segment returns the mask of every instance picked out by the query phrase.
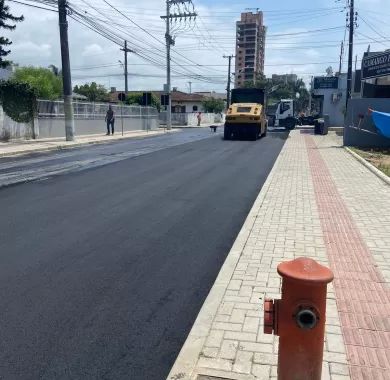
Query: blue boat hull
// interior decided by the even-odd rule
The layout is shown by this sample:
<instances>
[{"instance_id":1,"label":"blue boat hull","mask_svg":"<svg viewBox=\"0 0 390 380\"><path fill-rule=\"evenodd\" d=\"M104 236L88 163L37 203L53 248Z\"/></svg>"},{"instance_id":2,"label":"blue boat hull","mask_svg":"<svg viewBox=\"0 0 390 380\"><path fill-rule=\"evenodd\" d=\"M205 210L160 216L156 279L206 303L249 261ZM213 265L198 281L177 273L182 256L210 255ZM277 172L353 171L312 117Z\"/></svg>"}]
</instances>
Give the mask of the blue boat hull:
<instances>
[{"instance_id":1,"label":"blue boat hull","mask_svg":"<svg viewBox=\"0 0 390 380\"><path fill-rule=\"evenodd\" d=\"M385 113L374 111L371 113L376 127L382 135L388 138L390 138L390 113Z\"/></svg>"}]
</instances>

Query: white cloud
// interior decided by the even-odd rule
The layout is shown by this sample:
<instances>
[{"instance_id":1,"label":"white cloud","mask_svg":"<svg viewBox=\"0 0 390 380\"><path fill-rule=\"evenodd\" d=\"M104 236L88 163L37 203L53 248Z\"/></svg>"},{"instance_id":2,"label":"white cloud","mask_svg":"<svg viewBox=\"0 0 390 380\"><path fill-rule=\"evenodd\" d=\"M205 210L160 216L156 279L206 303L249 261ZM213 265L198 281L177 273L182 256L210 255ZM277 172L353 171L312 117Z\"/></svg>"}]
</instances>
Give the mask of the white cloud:
<instances>
[{"instance_id":1,"label":"white cloud","mask_svg":"<svg viewBox=\"0 0 390 380\"><path fill-rule=\"evenodd\" d=\"M88 45L85 47L82 53L83 58L84 57L87 57L93 55L98 55L104 53L104 49L99 45L95 43L94 44Z\"/></svg>"},{"instance_id":2,"label":"white cloud","mask_svg":"<svg viewBox=\"0 0 390 380\"><path fill-rule=\"evenodd\" d=\"M25 42L15 42L11 45L12 51L15 56L19 56L19 55L24 57L26 61L33 59L33 60L37 58L41 59L50 58L52 55L52 46L46 43L38 44L31 41L27 41Z\"/></svg>"},{"instance_id":3,"label":"white cloud","mask_svg":"<svg viewBox=\"0 0 390 380\"><path fill-rule=\"evenodd\" d=\"M303 52L304 56L308 57L313 59L321 57L321 53L317 50L311 48L309 49L308 49Z\"/></svg>"}]
</instances>

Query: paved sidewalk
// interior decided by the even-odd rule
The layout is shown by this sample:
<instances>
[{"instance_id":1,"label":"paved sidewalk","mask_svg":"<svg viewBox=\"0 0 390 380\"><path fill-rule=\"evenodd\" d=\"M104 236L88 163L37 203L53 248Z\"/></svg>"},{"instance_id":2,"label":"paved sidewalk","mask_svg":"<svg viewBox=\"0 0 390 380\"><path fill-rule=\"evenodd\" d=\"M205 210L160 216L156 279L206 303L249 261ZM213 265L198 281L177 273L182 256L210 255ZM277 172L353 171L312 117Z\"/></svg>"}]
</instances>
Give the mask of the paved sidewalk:
<instances>
[{"instance_id":1,"label":"paved sidewalk","mask_svg":"<svg viewBox=\"0 0 390 380\"><path fill-rule=\"evenodd\" d=\"M104 143L126 139L160 135L166 133L174 133L180 131L176 129L169 131L162 129L161 130L141 131L135 131L125 132L123 136L120 131L113 136L108 136L104 134L90 135L76 136L74 141L69 142L65 141L65 138L49 138L33 140L12 140L9 142L0 142L0 157L7 156L26 154L41 151L57 150L61 149L72 148L85 145Z\"/></svg>"},{"instance_id":2,"label":"paved sidewalk","mask_svg":"<svg viewBox=\"0 0 390 380\"><path fill-rule=\"evenodd\" d=\"M332 268L335 274L335 281L329 288L327 303L327 314L323 376L323 380L370 379L387 379L390 363L390 187L377 177L341 147L341 141L336 135L314 136L302 131L293 131L252 209L201 311L168 379L208 380L210 376L226 379L248 380L261 379L276 379L278 338L263 334L263 316L262 305L265 297L279 298L281 282L275 268L280 262L303 256L310 257Z\"/></svg>"}]
</instances>

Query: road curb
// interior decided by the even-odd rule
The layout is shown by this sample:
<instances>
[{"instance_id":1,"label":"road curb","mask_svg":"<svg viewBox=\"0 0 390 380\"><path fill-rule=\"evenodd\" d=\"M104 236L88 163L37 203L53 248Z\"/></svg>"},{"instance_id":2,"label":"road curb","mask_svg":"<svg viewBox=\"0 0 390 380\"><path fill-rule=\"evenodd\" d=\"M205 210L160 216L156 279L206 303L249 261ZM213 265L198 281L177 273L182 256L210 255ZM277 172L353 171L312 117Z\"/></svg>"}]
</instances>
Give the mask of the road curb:
<instances>
[{"instance_id":1,"label":"road curb","mask_svg":"<svg viewBox=\"0 0 390 380\"><path fill-rule=\"evenodd\" d=\"M71 145L65 145L61 144L55 145L49 147L37 149L26 150L11 152L6 153L0 152L0 158L28 155L34 153L41 153L53 151L70 150L68 149L79 148L84 146L93 145L101 145L109 143L113 143L120 142L124 140L133 139L147 138L154 137L167 134L165 132L158 133L148 134L140 136L124 136L120 138L112 140L108 140L92 141L76 143ZM177 130L171 132L175 133L180 132Z\"/></svg>"},{"instance_id":2,"label":"road curb","mask_svg":"<svg viewBox=\"0 0 390 380\"><path fill-rule=\"evenodd\" d=\"M196 372L196 366L203 347L207 339L212 326L213 321L241 256L256 220L259 211L263 204L270 187L279 162L284 153L287 145L284 145L265 183L253 205L219 273L217 278L210 291L186 340L166 380L196 380L199 375L214 375L206 370L202 369L202 373ZM244 380L243 375L239 375L238 379Z\"/></svg>"},{"instance_id":3,"label":"road curb","mask_svg":"<svg viewBox=\"0 0 390 380\"><path fill-rule=\"evenodd\" d=\"M390 179L387 175L383 173L373 165L349 148L348 147L344 147L347 152L348 152L357 160L367 168L379 178L385 182L386 184L390 186Z\"/></svg>"}]
</instances>

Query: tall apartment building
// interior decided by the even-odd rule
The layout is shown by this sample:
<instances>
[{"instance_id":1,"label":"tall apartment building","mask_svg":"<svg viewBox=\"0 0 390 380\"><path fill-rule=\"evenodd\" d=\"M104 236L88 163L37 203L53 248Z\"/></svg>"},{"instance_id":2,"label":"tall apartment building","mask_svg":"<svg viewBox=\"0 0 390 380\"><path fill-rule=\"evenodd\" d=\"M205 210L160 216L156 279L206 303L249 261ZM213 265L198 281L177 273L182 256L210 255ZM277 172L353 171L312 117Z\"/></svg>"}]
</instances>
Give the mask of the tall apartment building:
<instances>
[{"instance_id":1,"label":"tall apartment building","mask_svg":"<svg viewBox=\"0 0 390 380\"><path fill-rule=\"evenodd\" d=\"M238 88L243 86L246 81L254 81L258 73L264 73L265 44L266 32L266 28L263 23L263 12L252 13L252 12L241 13L241 20L237 22L236 31L236 44L235 87Z\"/></svg>"}]
</instances>

